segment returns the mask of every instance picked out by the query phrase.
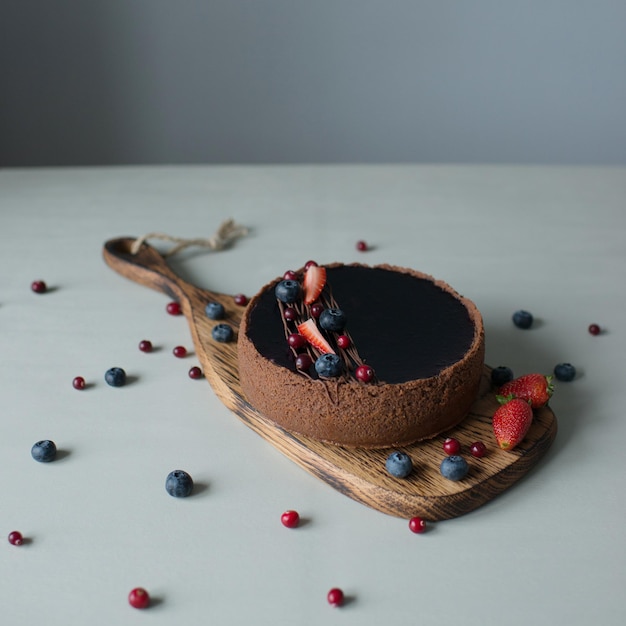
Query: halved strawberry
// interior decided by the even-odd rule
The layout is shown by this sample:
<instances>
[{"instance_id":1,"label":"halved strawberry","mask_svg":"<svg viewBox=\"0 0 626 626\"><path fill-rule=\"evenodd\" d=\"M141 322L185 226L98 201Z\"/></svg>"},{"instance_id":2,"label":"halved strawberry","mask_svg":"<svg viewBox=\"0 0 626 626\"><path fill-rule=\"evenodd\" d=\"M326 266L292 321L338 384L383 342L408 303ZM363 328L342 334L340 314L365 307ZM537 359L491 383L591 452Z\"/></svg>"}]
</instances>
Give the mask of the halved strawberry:
<instances>
[{"instance_id":1,"label":"halved strawberry","mask_svg":"<svg viewBox=\"0 0 626 626\"><path fill-rule=\"evenodd\" d=\"M303 281L304 297L304 303L309 305L316 301L323 289L326 282L326 270L324 267L316 265L310 265L306 270Z\"/></svg>"},{"instance_id":2,"label":"halved strawberry","mask_svg":"<svg viewBox=\"0 0 626 626\"><path fill-rule=\"evenodd\" d=\"M316 349L323 353L334 353L334 351L326 340L317 326L314 320L311 318L297 326L298 332Z\"/></svg>"}]
</instances>

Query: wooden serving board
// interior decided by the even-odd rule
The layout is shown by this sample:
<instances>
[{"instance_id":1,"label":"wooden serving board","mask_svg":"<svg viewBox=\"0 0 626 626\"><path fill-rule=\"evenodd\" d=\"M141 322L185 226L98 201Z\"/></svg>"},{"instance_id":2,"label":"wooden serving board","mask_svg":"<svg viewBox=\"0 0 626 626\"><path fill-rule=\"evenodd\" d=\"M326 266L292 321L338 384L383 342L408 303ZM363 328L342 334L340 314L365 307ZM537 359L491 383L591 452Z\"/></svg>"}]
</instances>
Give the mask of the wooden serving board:
<instances>
[{"instance_id":1,"label":"wooden serving board","mask_svg":"<svg viewBox=\"0 0 626 626\"><path fill-rule=\"evenodd\" d=\"M227 344L215 342L210 335L215 322L206 317L205 306L209 300L220 302L226 309L226 320L237 332L244 308L234 303L233 296L205 290L186 282L172 271L161 254L144 242L136 254L131 254L132 238L118 238L105 243L103 254L106 263L120 274L136 282L167 294L179 303L188 321L197 355L203 367L205 376L222 402L246 424L298 465L349 497L384 513L405 518L417 516L433 521L457 517L473 510L492 499L525 475L540 459L549 448L557 433L557 419L549 406L535 411L535 417L527 437L514 451L504 452L496 446L490 420L498 404L490 380L490 368L485 367L479 393L469 415L460 425L432 440L403 447L413 460L415 469L407 479L397 479L386 473L385 462L390 450L380 449L346 448L324 443L286 431L265 417L246 401L239 383L236 340ZM448 435L460 440L471 470L465 480L454 482L440 476L439 466L444 456L442 442ZM485 457L477 459L468 454L469 446L480 439L489 447Z\"/></svg>"}]
</instances>

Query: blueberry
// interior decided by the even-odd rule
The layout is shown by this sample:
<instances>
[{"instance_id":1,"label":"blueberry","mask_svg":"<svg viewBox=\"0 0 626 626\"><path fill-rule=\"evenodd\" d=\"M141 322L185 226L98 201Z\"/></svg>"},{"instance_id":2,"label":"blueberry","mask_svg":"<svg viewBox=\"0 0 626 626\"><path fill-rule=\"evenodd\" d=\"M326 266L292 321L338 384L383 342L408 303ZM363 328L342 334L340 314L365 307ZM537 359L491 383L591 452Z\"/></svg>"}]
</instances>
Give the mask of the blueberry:
<instances>
[{"instance_id":1,"label":"blueberry","mask_svg":"<svg viewBox=\"0 0 626 626\"><path fill-rule=\"evenodd\" d=\"M340 309L331 308L323 310L319 318L319 325L326 330L336 332L341 332L344 328L346 324L346 316Z\"/></svg>"},{"instance_id":2,"label":"blueberry","mask_svg":"<svg viewBox=\"0 0 626 626\"><path fill-rule=\"evenodd\" d=\"M301 292L301 288L299 282L295 280L287 279L281 281L275 286L275 297L284 303L289 304L296 302L300 298Z\"/></svg>"},{"instance_id":3,"label":"blueberry","mask_svg":"<svg viewBox=\"0 0 626 626\"><path fill-rule=\"evenodd\" d=\"M174 470L168 474L165 484L165 488L168 494L174 497L187 497L192 493L193 487L193 479L188 473L183 470Z\"/></svg>"},{"instance_id":4,"label":"blueberry","mask_svg":"<svg viewBox=\"0 0 626 626\"><path fill-rule=\"evenodd\" d=\"M233 338L234 333L232 328L229 324L221 323L215 326L212 330L212 336L214 340L219 342L224 343L230 342Z\"/></svg>"},{"instance_id":5,"label":"blueberry","mask_svg":"<svg viewBox=\"0 0 626 626\"><path fill-rule=\"evenodd\" d=\"M332 353L326 353L317 358L315 362L315 369L319 376L327 378L340 376L343 370L343 365L340 357Z\"/></svg>"},{"instance_id":6,"label":"blueberry","mask_svg":"<svg viewBox=\"0 0 626 626\"><path fill-rule=\"evenodd\" d=\"M576 369L572 364L568 363L560 363L555 366L554 370L554 374L557 380L564 382L570 382L575 378L576 374Z\"/></svg>"},{"instance_id":7,"label":"blueberry","mask_svg":"<svg viewBox=\"0 0 626 626\"><path fill-rule=\"evenodd\" d=\"M31 450L31 454L34 459L39 462L51 462L56 458L57 448L54 442L50 440L41 440L34 444Z\"/></svg>"},{"instance_id":8,"label":"blueberry","mask_svg":"<svg viewBox=\"0 0 626 626\"><path fill-rule=\"evenodd\" d=\"M468 474L469 466L467 462L463 457L456 455L450 455L452 456L445 457L441 463L440 468L441 475L450 480L457 481L462 480Z\"/></svg>"},{"instance_id":9,"label":"blueberry","mask_svg":"<svg viewBox=\"0 0 626 626\"><path fill-rule=\"evenodd\" d=\"M223 305L217 302L212 301L208 302L205 308L205 313L209 319L216 320L223 319L225 314L225 310Z\"/></svg>"},{"instance_id":10,"label":"blueberry","mask_svg":"<svg viewBox=\"0 0 626 626\"><path fill-rule=\"evenodd\" d=\"M530 312L523 310L518 310L513 314L512 319L515 326L522 329L529 329L532 325L534 320L533 316Z\"/></svg>"},{"instance_id":11,"label":"blueberry","mask_svg":"<svg viewBox=\"0 0 626 626\"><path fill-rule=\"evenodd\" d=\"M513 380L514 376L513 371L509 367L505 366L499 366L492 369L491 374L491 380L494 385L498 387L501 386L510 381Z\"/></svg>"},{"instance_id":12,"label":"blueberry","mask_svg":"<svg viewBox=\"0 0 626 626\"><path fill-rule=\"evenodd\" d=\"M106 371L105 376L105 380L110 386L117 387L123 387L126 383L126 373L122 368L118 367L113 367Z\"/></svg>"},{"instance_id":13,"label":"blueberry","mask_svg":"<svg viewBox=\"0 0 626 626\"><path fill-rule=\"evenodd\" d=\"M412 461L409 455L403 452L397 451L393 451L388 457L386 461L386 470L393 476L399 478L405 478L412 472L413 466Z\"/></svg>"}]
</instances>

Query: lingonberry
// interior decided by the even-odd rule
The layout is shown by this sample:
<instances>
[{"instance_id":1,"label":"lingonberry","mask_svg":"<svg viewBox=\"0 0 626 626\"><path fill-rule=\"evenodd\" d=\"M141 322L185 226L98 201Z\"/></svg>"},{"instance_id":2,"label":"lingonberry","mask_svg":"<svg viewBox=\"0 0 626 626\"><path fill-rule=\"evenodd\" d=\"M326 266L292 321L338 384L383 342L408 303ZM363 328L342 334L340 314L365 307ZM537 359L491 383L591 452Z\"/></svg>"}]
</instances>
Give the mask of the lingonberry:
<instances>
[{"instance_id":1,"label":"lingonberry","mask_svg":"<svg viewBox=\"0 0 626 626\"><path fill-rule=\"evenodd\" d=\"M295 271L289 270L284 273L283 278L285 280L298 280L298 275Z\"/></svg>"},{"instance_id":2,"label":"lingonberry","mask_svg":"<svg viewBox=\"0 0 626 626\"><path fill-rule=\"evenodd\" d=\"M243 294L238 294L234 296L234 303L240 306L245 306L248 302L248 297Z\"/></svg>"},{"instance_id":3,"label":"lingonberry","mask_svg":"<svg viewBox=\"0 0 626 626\"><path fill-rule=\"evenodd\" d=\"M179 315L183 312L179 303L175 301L171 301L173 302L169 302L166 306L166 309L167 313L174 316Z\"/></svg>"},{"instance_id":4,"label":"lingonberry","mask_svg":"<svg viewBox=\"0 0 626 626\"><path fill-rule=\"evenodd\" d=\"M343 605L344 601L344 594L342 590L338 588L332 588L327 595L327 600L330 605L334 607L339 607Z\"/></svg>"},{"instance_id":5,"label":"lingonberry","mask_svg":"<svg viewBox=\"0 0 626 626\"><path fill-rule=\"evenodd\" d=\"M293 333L288 336L288 342L289 346L295 350L301 349L307 345L307 341L304 336L297 333Z\"/></svg>"},{"instance_id":6,"label":"lingonberry","mask_svg":"<svg viewBox=\"0 0 626 626\"><path fill-rule=\"evenodd\" d=\"M85 388L86 384L85 380L82 376L78 376L73 379L72 384L74 388L75 389L79 390L83 390Z\"/></svg>"},{"instance_id":7,"label":"lingonberry","mask_svg":"<svg viewBox=\"0 0 626 626\"><path fill-rule=\"evenodd\" d=\"M481 458L486 455L487 450L486 445L481 441L475 441L470 447L470 454L477 458Z\"/></svg>"},{"instance_id":8,"label":"lingonberry","mask_svg":"<svg viewBox=\"0 0 626 626\"><path fill-rule=\"evenodd\" d=\"M9 543L13 545L18 546L22 545L23 541L23 535L18 531L13 531L9 533L8 538Z\"/></svg>"},{"instance_id":9,"label":"lingonberry","mask_svg":"<svg viewBox=\"0 0 626 626\"><path fill-rule=\"evenodd\" d=\"M47 287L46 283L42 280L36 280L31 283L31 290L36 293L40 294L46 292L47 288Z\"/></svg>"},{"instance_id":10,"label":"lingonberry","mask_svg":"<svg viewBox=\"0 0 626 626\"><path fill-rule=\"evenodd\" d=\"M294 321L297 317L297 311L292 307L285 307L283 315L284 315L285 320L290 321Z\"/></svg>"},{"instance_id":11,"label":"lingonberry","mask_svg":"<svg viewBox=\"0 0 626 626\"><path fill-rule=\"evenodd\" d=\"M144 609L148 607L150 603L150 597L148 593L145 589L139 587L131 590L128 597L129 604L133 607L139 609Z\"/></svg>"},{"instance_id":12,"label":"lingonberry","mask_svg":"<svg viewBox=\"0 0 626 626\"><path fill-rule=\"evenodd\" d=\"M409 528L413 533L420 534L425 532L426 528L426 523L424 519L418 516L414 516L409 521Z\"/></svg>"},{"instance_id":13,"label":"lingonberry","mask_svg":"<svg viewBox=\"0 0 626 626\"><path fill-rule=\"evenodd\" d=\"M446 438L443 444L443 449L447 455L453 455L458 454L461 448L461 444L457 439L453 438Z\"/></svg>"},{"instance_id":14,"label":"lingonberry","mask_svg":"<svg viewBox=\"0 0 626 626\"><path fill-rule=\"evenodd\" d=\"M139 342L138 346L139 350L145 353L148 353L152 352L153 348L151 341L147 340L143 340Z\"/></svg>"},{"instance_id":15,"label":"lingonberry","mask_svg":"<svg viewBox=\"0 0 626 626\"><path fill-rule=\"evenodd\" d=\"M362 240L358 240L356 244L356 249L361 252L364 252L368 250L368 246L366 242Z\"/></svg>"},{"instance_id":16,"label":"lingonberry","mask_svg":"<svg viewBox=\"0 0 626 626\"><path fill-rule=\"evenodd\" d=\"M290 528L294 528L298 526L300 518L298 512L294 510L286 510L281 516L281 522L285 527Z\"/></svg>"},{"instance_id":17,"label":"lingonberry","mask_svg":"<svg viewBox=\"0 0 626 626\"><path fill-rule=\"evenodd\" d=\"M594 324L589 325L588 330L589 333L595 336L600 334L601 333L601 329L599 325L594 323Z\"/></svg>"},{"instance_id":18,"label":"lingonberry","mask_svg":"<svg viewBox=\"0 0 626 626\"><path fill-rule=\"evenodd\" d=\"M351 343L349 336L345 335L339 335L337 338L337 345L339 348L346 349L350 347Z\"/></svg>"},{"instance_id":19,"label":"lingonberry","mask_svg":"<svg viewBox=\"0 0 626 626\"><path fill-rule=\"evenodd\" d=\"M314 303L311 307L310 311L312 316L315 318L319 318L322 313L324 310L324 306L320 303Z\"/></svg>"},{"instance_id":20,"label":"lingonberry","mask_svg":"<svg viewBox=\"0 0 626 626\"><path fill-rule=\"evenodd\" d=\"M201 369L197 366L192 366L194 367L191 367L188 373L189 377L193 379L198 379L202 378L203 374Z\"/></svg>"},{"instance_id":21,"label":"lingonberry","mask_svg":"<svg viewBox=\"0 0 626 626\"><path fill-rule=\"evenodd\" d=\"M297 356L295 361L295 365L298 370L304 371L308 371L311 367L313 365L313 361L311 357L306 353L302 353Z\"/></svg>"},{"instance_id":22,"label":"lingonberry","mask_svg":"<svg viewBox=\"0 0 626 626\"><path fill-rule=\"evenodd\" d=\"M313 266L317 266L319 264L313 260L310 260L305 263L304 268L305 272L309 267Z\"/></svg>"},{"instance_id":23,"label":"lingonberry","mask_svg":"<svg viewBox=\"0 0 626 626\"><path fill-rule=\"evenodd\" d=\"M173 350L173 355L178 358L183 358L187 355L187 351L185 347L183 346L175 346Z\"/></svg>"},{"instance_id":24,"label":"lingonberry","mask_svg":"<svg viewBox=\"0 0 626 626\"><path fill-rule=\"evenodd\" d=\"M370 382L374 377L374 370L368 365L362 364L357 367L355 371L355 377L362 382Z\"/></svg>"}]
</instances>

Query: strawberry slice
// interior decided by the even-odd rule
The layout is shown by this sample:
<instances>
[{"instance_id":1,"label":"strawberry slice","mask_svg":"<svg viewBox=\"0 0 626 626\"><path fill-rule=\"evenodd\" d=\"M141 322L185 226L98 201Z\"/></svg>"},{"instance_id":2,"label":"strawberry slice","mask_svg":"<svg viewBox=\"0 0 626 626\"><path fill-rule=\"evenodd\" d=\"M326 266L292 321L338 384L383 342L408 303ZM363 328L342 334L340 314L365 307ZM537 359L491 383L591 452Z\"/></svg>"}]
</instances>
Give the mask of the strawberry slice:
<instances>
[{"instance_id":1,"label":"strawberry slice","mask_svg":"<svg viewBox=\"0 0 626 626\"><path fill-rule=\"evenodd\" d=\"M304 304L309 305L316 301L323 289L326 282L326 270L324 267L316 265L310 265L306 271L303 282L304 296Z\"/></svg>"},{"instance_id":2,"label":"strawberry slice","mask_svg":"<svg viewBox=\"0 0 626 626\"><path fill-rule=\"evenodd\" d=\"M334 351L321 333L314 320L311 318L297 326L298 331L307 341L311 345L322 353L334 353Z\"/></svg>"}]
</instances>

